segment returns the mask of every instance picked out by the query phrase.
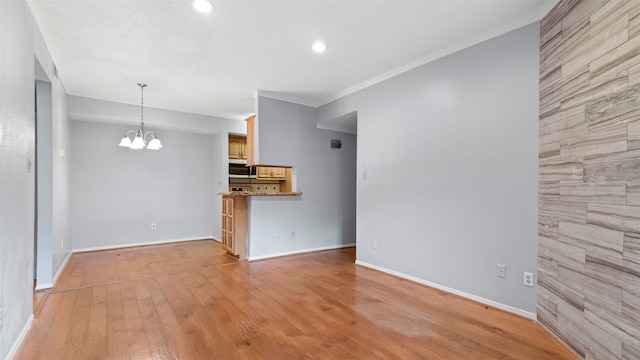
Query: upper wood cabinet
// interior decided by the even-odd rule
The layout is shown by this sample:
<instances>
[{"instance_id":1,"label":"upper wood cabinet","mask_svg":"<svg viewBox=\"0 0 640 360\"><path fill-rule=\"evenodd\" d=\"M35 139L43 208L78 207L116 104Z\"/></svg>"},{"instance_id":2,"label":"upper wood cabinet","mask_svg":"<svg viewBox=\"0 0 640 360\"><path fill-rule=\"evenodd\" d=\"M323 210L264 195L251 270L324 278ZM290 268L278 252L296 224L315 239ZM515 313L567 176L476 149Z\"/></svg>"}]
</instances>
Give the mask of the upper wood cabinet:
<instances>
[{"instance_id":1,"label":"upper wood cabinet","mask_svg":"<svg viewBox=\"0 0 640 360\"><path fill-rule=\"evenodd\" d=\"M229 136L228 153L228 157L231 159L247 159L247 149L246 151L247 143L247 138L242 136L231 135Z\"/></svg>"},{"instance_id":2,"label":"upper wood cabinet","mask_svg":"<svg viewBox=\"0 0 640 360\"><path fill-rule=\"evenodd\" d=\"M255 148L254 144L255 140L254 124L255 120L255 114L245 119L246 123L247 132L246 143L246 155L247 165L255 165L255 160L254 156Z\"/></svg>"},{"instance_id":3,"label":"upper wood cabinet","mask_svg":"<svg viewBox=\"0 0 640 360\"><path fill-rule=\"evenodd\" d=\"M286 176L286 167L262 166L257 166L257 177L260 179L279 179L284 180Z\"/></svg>"}]
</instances>

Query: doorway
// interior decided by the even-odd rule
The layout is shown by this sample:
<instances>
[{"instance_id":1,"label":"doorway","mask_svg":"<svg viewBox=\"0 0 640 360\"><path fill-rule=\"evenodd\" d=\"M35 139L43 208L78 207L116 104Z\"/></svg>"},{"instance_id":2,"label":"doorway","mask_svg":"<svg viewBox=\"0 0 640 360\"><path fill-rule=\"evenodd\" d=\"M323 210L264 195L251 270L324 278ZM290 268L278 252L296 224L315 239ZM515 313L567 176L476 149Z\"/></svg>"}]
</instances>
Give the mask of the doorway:
<instances>
[{"instance_id":1,"label":"doorway","mask_svg":"<svg viewBox=\"0 0 640 360\"><path fill-rule=\"evenodd\" d=\"M53 126L52 121L52 87L49 79L37 58L34 62L35 96L35 139L36 146L35 169L35 198L34 205L35 209L34 224L34 290L38 290L52 287L53 277L52 272L53 196L52 133Z\"/></svg>"}]
</instances>

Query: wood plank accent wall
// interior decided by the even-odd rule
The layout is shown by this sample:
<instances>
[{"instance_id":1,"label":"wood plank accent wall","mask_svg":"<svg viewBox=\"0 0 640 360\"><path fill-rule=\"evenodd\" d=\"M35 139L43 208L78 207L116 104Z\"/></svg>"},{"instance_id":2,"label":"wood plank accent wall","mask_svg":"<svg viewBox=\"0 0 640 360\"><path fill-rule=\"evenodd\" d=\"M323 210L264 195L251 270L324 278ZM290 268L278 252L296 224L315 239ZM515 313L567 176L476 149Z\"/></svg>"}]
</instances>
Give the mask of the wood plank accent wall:
<instances>
[{"instance_id":1,"label":"wood plank accent wall","mask_svg":"<svg viewBox=\"0 0 640 360\"><path fill-rule=\"evenodd\" d=\"M640 359L640 1L561 0L541 22L540 76L539 159L539 227L537 318L585 359Z\"/></svg>"}]
</instances>

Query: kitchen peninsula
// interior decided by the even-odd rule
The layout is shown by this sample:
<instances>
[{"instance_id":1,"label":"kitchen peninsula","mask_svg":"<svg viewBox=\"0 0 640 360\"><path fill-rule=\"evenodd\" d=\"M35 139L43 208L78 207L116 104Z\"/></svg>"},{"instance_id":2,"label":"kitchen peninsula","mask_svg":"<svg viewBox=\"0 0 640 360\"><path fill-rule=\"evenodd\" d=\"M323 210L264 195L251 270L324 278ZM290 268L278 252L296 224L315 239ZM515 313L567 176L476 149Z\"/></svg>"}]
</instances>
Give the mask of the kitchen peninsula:
<instances>
[{"instance_id":1,"label":"kitchen peninsula","mask_svg":"<svg viewBox=\"0 0 640 360\"><path fill-rule=\"evenodd\" d=\"M292 191L293 187L293 170L291 166L275 165L255 165L255 171L248 172L246 177L242 176L230 179L229 192L219 192L215 194L222 196L222 229L221 240L222 246L226 251L242 260L246 259L248 246L250 242L250 234L248 230L249 206L249 199L256 196L265 197L284 197L301 196L301 192Z\"/></svg>"}]
</instances>

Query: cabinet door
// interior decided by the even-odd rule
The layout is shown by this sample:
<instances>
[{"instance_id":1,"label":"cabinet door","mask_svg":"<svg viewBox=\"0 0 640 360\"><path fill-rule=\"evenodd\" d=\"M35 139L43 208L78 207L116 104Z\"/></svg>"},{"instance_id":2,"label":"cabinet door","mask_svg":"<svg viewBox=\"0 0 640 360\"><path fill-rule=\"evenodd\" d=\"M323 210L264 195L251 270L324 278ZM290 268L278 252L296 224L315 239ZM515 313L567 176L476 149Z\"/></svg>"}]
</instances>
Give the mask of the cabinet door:
<instances>
[{"instance_id":1,"label":"cabinet door","mask_svg":"<svg viewBox=\"0 0 640 360\"><path fill-rule=\"evenodd\" d=\"M259 166L257 170L257 177L260 178L271 178L271 167Z\"/></svg>"},{"instance_id":2,"label":"cabinet door","mask_svg":"<svg viewBox=\"0 0 640 360\"><path fill-rule=\"evenodd\" d=\"M235 136L229 136L228 153L229 158L234 159L242 159L244 154L244 149L246 141L243 137Z\"/></svg>"},{"instance_id":3,"label":"cabinet door","mask_svg":"<svg viewBox=\"0 0 640 360\"><path fill-rule=\"evenodd\" d=\"M273 167L272 170L272 177L275 178L285 178L286 169L282 167Z\"/></svg>"},{"instance_id":4,"label":"cabinet door","mask_svg":"<svg viewBox=\"0 0 640 360\"><path fill-rule=\"evenodd\" d=\"M222 229L221 240L223 249L229 252L233 253L234 249L233 248L234 233L233 235L234 227L233 220L233 198L222 198Z\"/></svg>"},{"instance_id":5,"label":"cabinet door","mask_svg":"<svg viewBox=\"0 0 640 360\"><path fill-rule=\"evenodd\" d=\"M241 141L241 149L240 158L246 160L247 158L247 142L246 138L242 138Z\"/></svg>"},{"instance_id":6,"label":"cabinet door","mask_svg":"<svg viewBox=\"0 0 640 360\"><path fill-rule=\"evenodd\" d=\"M258 178L277 179L285 179L286 175L286 168L282 167L259 166L258 165L257 176Z\"/></svg>"}]
</instances>

